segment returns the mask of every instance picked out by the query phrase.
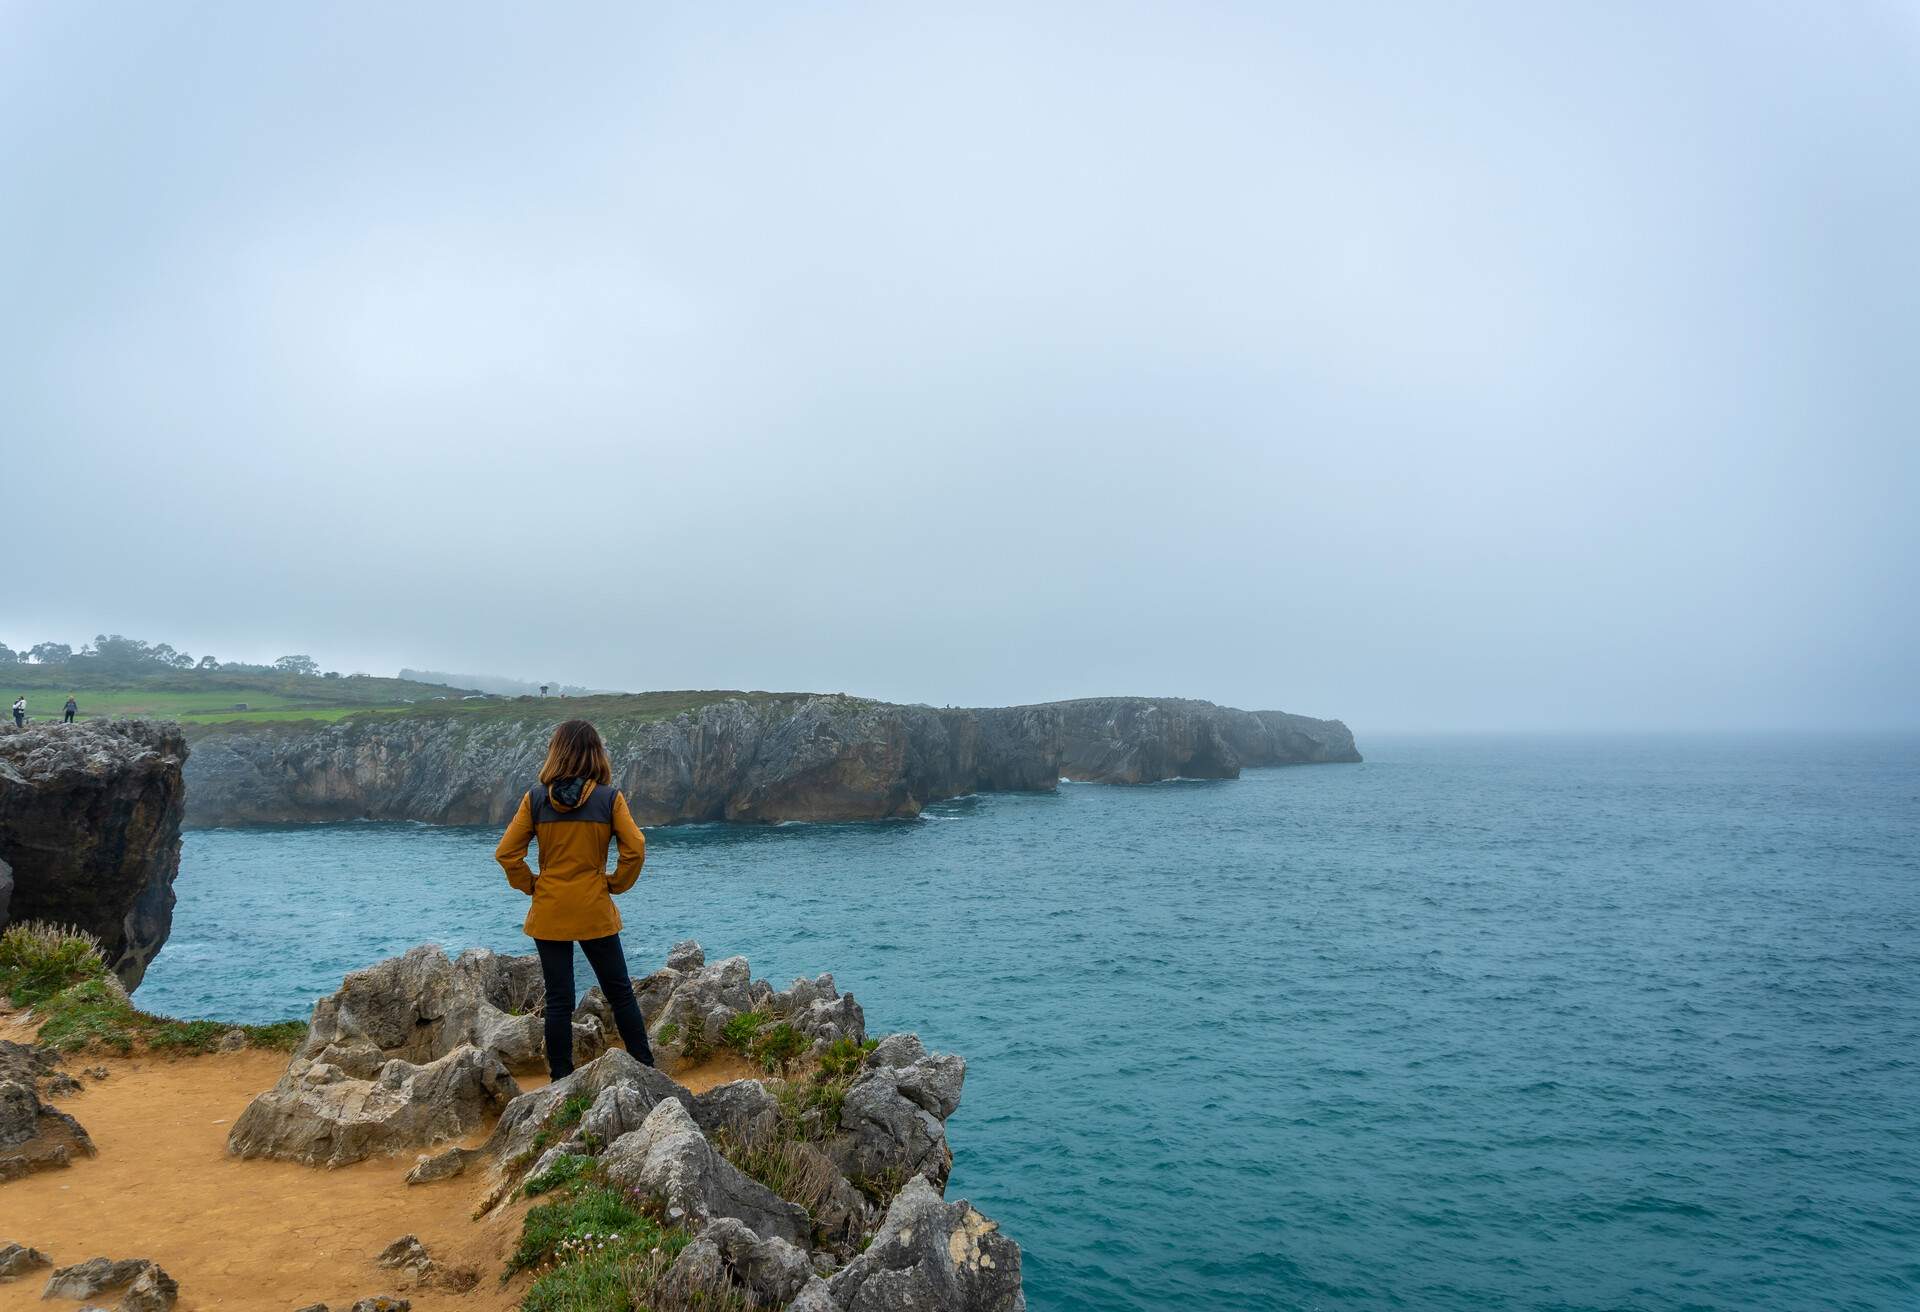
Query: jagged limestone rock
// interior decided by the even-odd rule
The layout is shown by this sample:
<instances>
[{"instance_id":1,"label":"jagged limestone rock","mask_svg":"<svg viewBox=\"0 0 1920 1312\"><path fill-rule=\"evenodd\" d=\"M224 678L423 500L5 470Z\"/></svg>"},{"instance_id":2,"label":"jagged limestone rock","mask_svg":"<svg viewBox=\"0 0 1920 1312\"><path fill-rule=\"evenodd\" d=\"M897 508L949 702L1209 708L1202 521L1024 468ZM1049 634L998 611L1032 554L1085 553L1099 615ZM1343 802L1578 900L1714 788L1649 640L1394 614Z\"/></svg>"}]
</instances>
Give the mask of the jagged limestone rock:
<instances>
[{"instance_id":1,"label":"jagged limestone rock","mask_svg":"<svg viewBox=\"0 0 1920 1312\"><path fill-rule=\"evenodd\" d=\"M786 1308L785 1312L843 1312L834 1300L828 1282L816 1274Z\"/></svg>"},{"instance_id":2,"label":"jagged limestone rock","mask_svg":"<svg viewBox=\"0 0 1920 1312\"><path fill-rule=\"evenodd\" d=\"M42 1299L63 1298L77 1300L87 1300L100 1293L132 1284L149 1269L159 1270L149 1259L124 1259L116 1261L105 1257L96 1257L76 1264L53 1270L42 1293Z\"/></svg>"},{"instance_id":3,"label":"jagged limestone rock","mask_svg":"<svg viewBox=\"0 0 1920 1312\"><path fill-rule=\"evenodd\" d=\"M683 1304L697 1306L703 1301L721 1302L729 1295L744 1292L756 1307L784 1307L816 1276L804 1251L780 1238L763 1238L737 1220L721 1217L708 1224L681 1253L666 1277L667 1291Z\"/></svg>"},{"instance_id":4,"label":"jagged limestone rock","mask_svg":"<svg viewBox=\"0 0 1920 1312\"><path fill-rule=\"evenodd\" d=\"M928 1054L915 1035L894 1035L878 1045L848 1089L841 1108L839 1130L829 1141L825 1150L849 1179L873 1189L919 1175L942 1189L951 1169L952 1155L945 1136L944 1121L959 1105L965 1073L965 1060L950 1054Z\"/></svg>"},{"instance_id":5,"label":"jagged limestone rock","mask_svg":"<svg viewBox=\"0 0 1920 1312\"><path fill-rule=\"evenodd\" d=\"M703 1132L710 1137L724 1133L740 1144L747 1145L767 1141L777 1132L780 1114L777 1100L760 1080L738 1080L716 1086L693 1098L693 1115Z\"/></svg>"},{"instance_id":6,"label":"jagged limestone rock","mask_svg":"<svg viewBox=\"0 0 1920 1312\"><path fill-rule=\"evenodd\" d=\"M454 1292L464 1292L475 1287L479 1280L479 1272L469 1267L449 1267L437 1262L415 1235L409 1234L393 1241L376 1258L377 1265L387 1269L399 1271L410 1278L414 1287L428 1287L444 1289Z\"/></svg>"},{"instance_id":7,"label":"jagged limestone rock","mask_svg":"<svg viewBox=\"0 0 1920 1312\"><path fill-rule=\"evenodd\" d=\"M51 1259L45 1254L36 1249L16 1243L0 1244L0 1283L12 1281L32 1271L52 1266Z\"/></svg>"},{"instance_id":8,"label":"jagged limestone rock","mask_svg":"<svg viewBox=\"0 0 1920 1312\"><path fill-rule=\"evenodd\" d=\"M498 1058L473 1046L463 1046L422 1066L395 1058L386 1062L370 1079L356 1078L329 1062L296 1059L274 1088L256 1097L237 1119L228 1139L228 1152L243 1158L271 1157L319 1166L340 1166L375 1155L431 1145L473 1132L520 1094L518 1087Z\"/></svg>"},{"instance_id":9,"label":"jagged limestone rock","mask_svg":"<svg viewBox=\"0 0 1920 1312\"><path fill-rule=\"evenodd\" d=\"M829 1281L831 1296L843 1312L912 1312L936 1308L948 1312L1024 1312L1020 1247L964 1200L947 1204L926 1178L915 1176L894 1199L871 1245Z\"/></svg>"},{"instance_id":10,"label":"jagged limestone rock","mask_svg":"<svg viewBox=\"0 0 1920 1312\"><path fill-rule=\"evenodd\" d=\"M116 1306L115 1312L170 1312L177 1301L179 1289L178 1282L157 1265L149 1262L131 1283Z\"/></svg>"},{"instance_id":11,"label":"jagged limestone rock","mask_svg":"<svg viewBox=\"0 0 1920 1312\"><path fill-rule=\"evenodd\" d=\"M640 1089L626 1085L616 1085L602 1090L579 1122L579 1135L585 1145L603 1147L624 1134L638 1128L658 1100Z\"/></svg>"},{"instance_id":12,"label":"jagged limestone rock","mask_svg":"<svg viewBox=\"0 0 1920 1312\"><path fill-rule=\"evenodd\" d=\"M601 1117L624 1121L638 1111L640 1123L662 1101L674 1101L690 1106L693 1095L654 1068L646 1066L621 1049L615 1049L541 1089L518 1096L505 1108L487 1142L475 1151L493 1161L503 1174L510 1174L528 1162L542 1133L560 1141L553 1146L584 1152L585 1145L581 1135L587 1117L555 1134L549 1120L567 1101L582 1096L592 1099L588 1114L610 1090L626 1090L629 1097L610 1099Z\"/></svg>"},{"instance_id":13,"label":"jagged limestone rock","mask_svg":"<svg viewBox=\"0 0 1920 1312\"><path fill-rule=\"evenodd\" d=\"M690 1049L717 1047L729 1019L744 1012L759 1011L799 1032L816 1052L842 1037L859 1043L865 1039L864 1012L852 994L838 991L830 974L822 974L812 980L797 979L785 990L776 991L765 980L753 980L748 960L740 955L707 964L699 944L688 940L674 949L688 969L656 971L636 986L655 1050L670 1060L681 1060Z\"/></svg>"},{"instance_id":14,"label":"jagged limestone rock","mask_svg":"<svg viewBox=\"0 0 1920 1312\"><path fill-rule=\"evenodd\" d=\"M479 1155L476 1150L455 1146L433 1155L423 1155L405 1178L405 1183L412 1185L430 1183L452 1178L461 1175L472 1161Z\"/></svg>"},{"instance_id":15,"label":"jagged limestone rock","mask_svg":"<svg viewBox=\"0 0 1920 1312\"><path fill-rule=\"evenodd\" d=\"M67 1097L80 1092L83 1086L61 1069L61 1056L51 1048L0 1040L0 1080L10 1080L29 1085L43 1098Z\"/></svg>"},{"instance_id":16,"label":"jagged limestone rock","mask_svg":"<svg viewBox=\"0 0 1920 1312\"><path fill-rule=\"evenodd\" d=\"M338 991L316 1003L306 1037L295 1059L325 1062L364 1079L394 1057L416 1064L427 1064L467 1044L491 1053L510 1068L545 1064L541 1009L545 998L537 958L507 956L476 948L451 961L437 945L427 944L348 975ZM575 1061L590 1060L606 1049L606 1030L594 1015L576 1008L574 1023Z\"/></svg>"},{"instance_id":17,"label":"jagged limestone rock","mask_svg":"<svg viewBox=\"0 0 1920 1312\"><path fill-rule=\"evenodd\" d=\"M706 1140L684 1105L670 1099L654 1107L640 1129L622 1135L600 1157L601 1168L609 1181L623 1188L634 1188L662 1200L669 1220L702 1227L717 1217L732 1217L760 1235L780 1238L796 1245L806 1245L812 1226L806 1209L783 1199L736 1168Z\"/></svg>"},{"instance_id":18,"label":"jagged limestone rock","mask_svg":"<svg viewBox=\"0 0 1920 1312\"><path fill-rule=\"evenodd\" d=\"M68 1166L75 1155L90 1156L96 1151L86 1131L74 1117L43 1102L32 1083L11 1079L0 1079L0 1181L19 1179L36 1171Z\"/></svg>"},{"instance_id":19,"label":"jagged limestone rock","mask_svg":"<svg viewBox=\"0 0 1920 1312\"><path fill-rule=\"evenodd\" d=\"M962 1203L950 1209L938 1202L951 1163L942 1122L959 1107L966 1064L957 1055L930 1053L915 1035L887 1035L860 1061L834 1120L792 1126L762 1080L738 1080L695 1096L659 1071L615 1048L546 1088L512 1097L485 1144L424 1157L408 1176L410 1184L459 1175L478 1160L492 1164L491 1188L481 1209L515 1197L516 1185L574 1153L595 1157L606 1182L658 1200L667 1217L698 1232L672 1278L692 1293L739 1293L764 1307L783 1303L820 1312L893 1308L933 1295L973 1299L953 1306L1004 1310L1009 1262L1018 1296L1018 1249L994 1234L994 1226ZM313 1057L295 1058L282 1085L318 1097L334 1086L412 1087L434 1063L420 1066L392 1057L364 1082L317 1056L351 1054L357 1046L429 1053L439 1045L472 1032L464 1009L473 989L506 998L525 968L488 954L466 968L420 952L381 965L387 969L360 973L338 995ZM864 1024L828 974L777 991L752 977L744 957L708 964L695 944L682 944L675 956L688 969L664 971L667 997L719 1027L743 1009L779 1017L838 1011L860 1027L834 1019L835 1033L860 1037ZM830 1286L817 1277L835 1271L881 1217L883 1198L910 1179L913 1208L926 1202L947 1243L944 1265L917 1249L899 1197L885 1213L900 1259L869 1254L859 1281L842 1268ZM361 1149L354 1115L293 1118L297 1129L277 1154L304 1160L350 1160ZM742 1171L721 1151L785 1154L785 1175L805 1191L806 1204L782 1198ZM412 1278L407 1288L448 1284L413 1235L394 1242L384 1263ZM499 1064L493 1055L466 1044L454 1051L465 1062ZM253 1138L245 1115L234 1140Z\"/></svg>"}]
</instances>

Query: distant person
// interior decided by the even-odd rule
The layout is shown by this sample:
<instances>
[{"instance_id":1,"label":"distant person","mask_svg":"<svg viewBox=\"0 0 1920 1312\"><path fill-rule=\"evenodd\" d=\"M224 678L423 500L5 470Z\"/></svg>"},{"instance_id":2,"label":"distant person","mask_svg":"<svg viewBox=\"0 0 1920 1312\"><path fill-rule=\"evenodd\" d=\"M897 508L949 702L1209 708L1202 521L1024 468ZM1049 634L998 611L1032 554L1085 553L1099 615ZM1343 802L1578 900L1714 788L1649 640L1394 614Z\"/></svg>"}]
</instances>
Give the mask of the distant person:
<instances>
[{"instance_id":1,"label":"distant person","mask_svg":"<svg viewBox=\"0 0 1920 1312\"><path fill-rule=\"evenodd\" d=\"M26 715L26 701L23 694L16 699L12 707L12 715L17 728L24 727Z\"/></svg>"},{"instance_id":2,"label":"distant person","mask_svg":"<svg viewBox=\"0 0 1920 1312\"><path fill-rule=\"evenodd\" d=\"M555 1081L573 1072L572 1015L575 1007L573 944L578 942L610 1004L622 1043L641 1063L654 1064L619 935L622 922L611 896L631 889L645 861L645 840L621 792L613 787L610 759L598 731L585 720L569 720L555 729L537 784L526 792L495 853L512 886L533 898L523 929L536 942L545 986L544 1037L549 1072ZM540 870L531 870L525 856L537 837ZM608 850L617 844L618 860L613 874L605 873Z\"/></svg>"},{"instance_id":3,"label":"distant person","mask_svg":"<svg viewBox=\"0 0 1920 1312\"><path fill-rule=\"evenodd\" d=\"M73 723L77 712L77 703L74 697L70 695L64 705L63 723Z\"/></svg>"}]
</instances>

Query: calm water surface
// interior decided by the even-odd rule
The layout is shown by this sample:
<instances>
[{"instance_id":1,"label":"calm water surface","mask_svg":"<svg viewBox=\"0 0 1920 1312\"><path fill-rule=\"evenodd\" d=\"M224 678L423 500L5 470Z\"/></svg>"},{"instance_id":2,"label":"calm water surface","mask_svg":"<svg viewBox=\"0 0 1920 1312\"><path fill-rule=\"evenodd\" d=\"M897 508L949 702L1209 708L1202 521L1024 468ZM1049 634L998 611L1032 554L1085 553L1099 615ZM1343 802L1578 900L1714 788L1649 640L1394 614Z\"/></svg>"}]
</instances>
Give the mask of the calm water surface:
<instances>
[{"instance_id":1,"label":"calm water surface","mask_svg":"<svg viewBox=\"0 0 1920 1312\"><path fill-rule=\"evenodd\" d=\"M624 903L629 957L644 970L687 935L776 981L828 969L861 999L874 1032L906 1028L971 1060L964 1103L948 1128L957 1156L949 1197L968 1197L1021 1241L1035 1309L1915 1308L1920 1290L1920 740L1431 738L1366 741L1366 765L1253 771L1238 781L974 798L936 807L920 822L652 830L647 874ZM360 824L191 833L185 842L174 934L139 995L154 1010L255 1021L300 1015L347 970L423 941L520 951L523 906L491 860L493 831Z\"/></svg>"}]
</instances>

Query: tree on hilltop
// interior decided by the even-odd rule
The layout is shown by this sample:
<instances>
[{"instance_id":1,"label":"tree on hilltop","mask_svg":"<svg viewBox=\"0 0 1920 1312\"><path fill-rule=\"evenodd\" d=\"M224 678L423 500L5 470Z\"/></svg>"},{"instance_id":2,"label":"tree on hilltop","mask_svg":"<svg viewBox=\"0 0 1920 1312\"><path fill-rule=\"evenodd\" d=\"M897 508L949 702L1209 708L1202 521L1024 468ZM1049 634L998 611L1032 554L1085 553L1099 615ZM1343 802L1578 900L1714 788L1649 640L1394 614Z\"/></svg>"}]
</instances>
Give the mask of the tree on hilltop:
<instances>
[{"instance_id":1,"label":"tree on hilltop","mask_svg":"<svg viewBox=\"0 0 1920 1312\"><path fill-rule=\"evenodd\" d=\"M319 672L319 664L308 655L286 655L275 661L275 669L283 673L296 675L313 676Z\"/></svg>"},{"instance_id":2,"label":"tree on hilltop","mask_svg":"<svg viewBox=\"0 0 1920 1312\"><path fill-rule=\"evenodd\" d=\"M116 673L131 673L156 667L174 668L181 656L168 643L154 644L117 634L97 634L92 644L81 649L74 660L104 671Z\"/></svg>"},{"instance_id":3,"label":"tree on hilltop","mask_svg":"<svg viewBox=\"0 0 1920 1312\"><path fill-rule=\"evenodd\" d=\"M67 664L73 656L73 650L69 644L53 642L40 642L29 649L26 655L36 663L45 664Z\"/></svg>"}]
</instances>

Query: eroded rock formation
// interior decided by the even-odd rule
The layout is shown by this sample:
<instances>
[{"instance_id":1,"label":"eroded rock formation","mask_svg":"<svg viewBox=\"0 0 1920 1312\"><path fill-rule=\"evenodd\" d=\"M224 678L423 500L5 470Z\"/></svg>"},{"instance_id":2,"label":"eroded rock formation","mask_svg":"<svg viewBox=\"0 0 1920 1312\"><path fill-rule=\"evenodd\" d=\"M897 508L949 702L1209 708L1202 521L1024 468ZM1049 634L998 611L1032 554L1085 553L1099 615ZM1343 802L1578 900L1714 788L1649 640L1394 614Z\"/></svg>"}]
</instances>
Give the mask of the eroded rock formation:
<instances>
[{"instance_id":1,"label":"eroded rock formation","mask_svg":"<svg viewBox=\"0 0 1920 1312\"><path fill-rule=\"evenodd\" d=\"M924 1177L914 1177L893 1200L871 1246L833 1276L827 1287L834 1303L845 1312L894 1312L907 1308L963 1308L973 1312L1023 1312L1020 1247L964 1200L948 1204Z\"/></svg>"},{"instance_id":2,"label":"eroded rock formation","mask_svg":"<svg viewBox=\"0 0 1920 1312\"><path fill-rule=\"evenodd\" d=\"M42 1293L42 1299L90 1300L103 1293L118 1289L125 1291L116 1305L117 1312L166 1312L174 1306L178 1296L178 1284L166 1271L148 1259L113 1259L97 1257L73 1265L54 1269Z\"/></svg>"},{"instance_id":3,"label":"eroded rock formation","mask_svg":"<svg viewBox=\"0 0 1920 1312\"><path fill-rule=\"evenodd\" d=\"M183 770L189 750L178 726L141 720L110 720L0 728L0 870L10 866L12 887L0 920L38 920L77 926L100 938L108 961L126 987L135 988L170 931L185 793Z\"/></svg>"},{"instance_id":4,"label":"eroded rock formation","mask_svg":"<svg viewBox=\"0 0 1920 1312\"><path fill-rule=\"evenodd\" d=\"M0 1182L20 1178L35 1171L67 1166L75 1155L90 1155L95 1151L88 1135L76 1119L43 1101L33 1084L0 1078Z\"/></svg>"},{"instance_id":5,"label":"eroded rock formation","mask_svg":"<svg viewBox=\"0 0 1920 1312\"><path fill-rule=\"evenodd\" d=\"M316 1003L306 1037L295 1059L327 1062L358 1078L370 1078L389 1059L429 1063L467 1044L485 1051L512 1069L544 1066L543 987L538 958L509 956L472 948L453 961L436 945L429 944L347 975L340 990ZM612 1027L610 1008L604 1024L592 1004L605 1008L595 991L573 1016L575 1062L590 1060L605 1050Z\"/></svg>"},{"instance_id":6,"label":"eroded rock formation","mask_svg":"<svg viewBox=\"0 0 1920 1312\"><path fill-rule=\"evenodd\" d=\"M228 1140L229 1153L242 1158L268 1157L330 1167L350 1164L375 1155L452 1140L480 1128L519 1092L516 1082L495 1056L465 1044L425 1065L392 1059L367 1078L357 1078L326 1062L296 1062L272 1089L256 1097L236 1120Z\"/></svg>"},{"instance_id":7,"label":"eroded rock formation","mask_svg":"<svg viewBox=\"0 0 1920 1312\"><path fill-rule=\"evenodd\" d=\"M792 1080L735 1079L695 1095L665 1073L614 1047L541 1089L520 1094L500 1062L527 1050L518 1019L539 1013L537 960L470 952L455 960L429 945L354 973L316 1006L310 1034L279 1083L252 1103L231 1131L229 1151L330 1166L466 1135L498 1115L484 1144L422 1153L407 1182L424 1186L465 1176L485 1215L553 1182L589 1178L645 1205L694 1237L660 1279L687 1306L733 1301L814 1312L895 1312L936 1307L961 1312L1018 1312L1022 1307L1019 1248L970 1206L940 1198L952 1162L944 1124L959 1106L967 1067L958 1056L930 1052L910 1033L866 1041L862 1008L826 974L776 990L737 956L709 963L698 943L686 942L635 988L669 1071L704 1062L718 1045L785 1054ZM414 1236L402 1236L377 1259L418 1288L465 1289L475 1273L442 1269ZM762 1050L745 1033L780 1033L784 1046Z\"/></svg>"},{"instance_id":8,"label":"eroded rock formation","mask_svg":"<svg viewBox=\"0 0 1920 1312\"><path fill-rule=\"evenodd\" d=\"M75 1156L90 1156L96 1151L86 1131L74 1117L52 1106L48 1100L77 1093L82 1086L60 1068L60 1057L52 1050L0 1039L0 1181L19 1179L36 1171L68 1166Z\"/></svg>"},{"instance_id":9,"label":"eroded rock formation","mask_svg":"<svg viewBox=\"0 0 1920 1312\"><path fill-rule=\"evenodd\" d=\"M452 962L438 946L425 945L347 976L340 990L316 1003L307 1035L278 1084L249 1103L229 1134L229 1151L240 1157L272 1157L331 1167L402 1149L428 1147L480 1128L520 1093L507 1067L542 1059L538 960L473 951ZM576 1053L595 1054L606 1046L598 1020L589 1015L575 1024Z\"/></svg>"},{"instance_id":10,"label":"eroded rock formation","mask_svg":"<svg viewBox=\"0 0 1920 1312\"><path fill-rule=\"evenodd\" d=\"M52 1261L47 1255L34 1248L14 1242L0 1244L0 1283L10 1282L32 1272L51 1267Z\"/></svg>"},{"instance_id":11,"label":"eroded rock formation","mask_svg":"<svg viewBox=\"0 0 1920 1312\"><path fill-rule=\"evenodd\" d=\"M712 1146L680 1101L666 1098L655 1106L640 1126L619 1136L605 1149L600 1165L612 1184L649 1194L662 1201L668 1221L699 1230L717 1218L729 1218L760 1234L796 1244L807 1244L812 1222L805 1208L781 1198L765 1185L749 1177Z\"/></svg>"},{"instance_id":12,"label":"eroded rock formation","mask_svg":"<svg viewBox=\"0 0 1920 1312\"><path fill-rule=\"evenodd\" d=\"M786 990L775 990L766 980L753 980L746 957L736 956L708 964L698 943L688 942L675 946L666 966L636 983L635 991L649 1024L649 1042L669 1060L684 1058L687 1053L706 1051L720 1043L729 1018L753 1010L795 1029L815 1052L838 1039L865 1040L864 1013L852 994L838 991L830 974L794 980ZM605 1005L590 994L590 1003Z\"/></svg>"}]
</instances>

